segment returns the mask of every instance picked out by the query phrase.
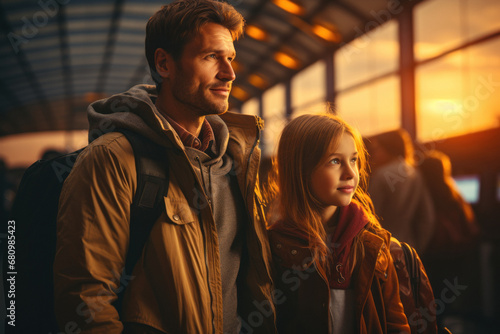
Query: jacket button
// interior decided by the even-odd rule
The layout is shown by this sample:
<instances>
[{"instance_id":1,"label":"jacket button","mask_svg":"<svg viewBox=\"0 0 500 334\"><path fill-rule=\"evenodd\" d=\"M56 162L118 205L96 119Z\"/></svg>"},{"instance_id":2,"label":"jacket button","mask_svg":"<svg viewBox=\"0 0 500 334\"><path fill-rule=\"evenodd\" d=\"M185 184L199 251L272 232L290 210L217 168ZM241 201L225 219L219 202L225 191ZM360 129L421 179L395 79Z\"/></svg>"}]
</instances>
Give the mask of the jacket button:
<instances>
[{"instance_id":1,"label":"jacket button","mask_svg":"<svg viewBox=\"0 0 500 334\"><path fill-rule=\"evenodd\" d=\"M277 244L276 246L279 250L280 248L281 250L282 246L281 244Z\"/></svg>"},{"instance_id":2,"label":"jacket button","mask_svg":"<svg viewBox=\"0 0 500 334\"><path fill-rule=\"evenodd\" d=\"M173 215L173 217L172 217L174 221L179 221L180 218L179 215Z\"/></svg>"},{"instance_id":3,"label":"jacket button","mask_svg":"<svg viewBox=\"0 0 500 334\"><path fill-rule=\"evenodd\" d=\"M297 254L297 250L291 250L291 253L292 255L296 255Z\"/></svg>"},{"instance_id":4,"label":"jacket button","mask_svg":"<svg viewBox=\"0 0 500 334\"><path fill-rule=\"evenodd\" d=\"M386 278L387 280L388 275L386 271L384 274L385 279Z\"/></svg>"}]
</instances>

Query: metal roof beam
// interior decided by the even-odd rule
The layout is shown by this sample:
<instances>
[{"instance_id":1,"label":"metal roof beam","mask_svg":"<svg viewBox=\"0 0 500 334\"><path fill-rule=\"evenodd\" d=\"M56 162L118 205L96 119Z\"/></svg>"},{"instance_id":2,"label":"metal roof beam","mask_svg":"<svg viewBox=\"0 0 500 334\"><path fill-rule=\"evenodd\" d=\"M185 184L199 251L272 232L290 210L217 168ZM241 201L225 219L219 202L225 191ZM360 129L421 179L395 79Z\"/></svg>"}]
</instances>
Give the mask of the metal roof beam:
<instances>
[{"instance_id":1,"label":"metal roof beam","mask_svg":"<svg viewBox=\"0 0 500 334\"><path fill-rule=\"evenodd\" d=\"M148 73L148 66L149 66L145 57L143 57L139 66L138 65L132 76L127 87L131 87L138 84L143 83L144 83L144 79Z\"/></svg>"},{"instance_id":2,"label":"metal roof beam","mask_svg":"<svg viewBox=\"0 0 500 334\"><path fill-rule=\"evenodd\" d=\"M6 117L9 119L8 123L13 129L12 133L17 133L24 132L21 121L19 119L19 115L15 115L18 117L13 118L12 112L16 112L16 105L19 109L18 112L24 117L29 114L25 107L22 104L14 93L9 86L5 84L1 79L0 82L0 92L14 107L12 111L5 110L1 115L2 117ZM11 133L0 133L0 136L5 135Z\"/></svg>"},{"instance_id":3,"label":"metal roof beam","mask_svg":"<svg viewBox=\"0 0 500 334\"><path fill-rule=\"evenodd\" d=\"M51 123L53 125L53 119L50 106L44 94L41 86L38 81L36 76L31 67L22 48L18 48L17 50L14 50L14 46L11 43L12 51L14 56L17 60L32 89L38 98L44 114L45 119L50 128ZM8 20L6 12L0 3L0 29L4 32L7 37L14 32ZM17 99L15 100L19 101L18 106L22 106L22 102Z\"/></svg>"},{"instance_id":4,"label":"metal roof beam","mask_svg":"<svg viewBox=\"0 0 500 334\"><path fill-rule=\"evenodd\" d=\"M111 65L111 60L115 46L117 33L120 20L122 12L124 0L115 0L114 9L111 22L104 54L95 91L99 93L104 92L106 81L108 77L109 73L109 69Z\"/></svg>"},{"instance_id":5,"label":"metal roof beam","mask_svg":"<svg viewBox=\"0 0 500 334\"><path fill-rule=\"evenodd\" d=\"M291 31L281 39L281 43L278 45L271 48L262 56L260 58L253 66L249 67L247 71L243 74L257 73L259 68L263 65L267 59L272 59L275 52L279 51L282 46L288 44L288 43L300 29L297 26L293 25ZM324 10L325 7L329 4L330 0L322 0L319 4L308 16L303 19L305 22L310 23L311 19L320 12Z\"/></svg>"},{"instance_id":6,"label":"metal roof beam","mask_svg":"<svg viewBox=\"0 0 500 334\"><path fill-rule=\"evenodd\" d=\"M373 18L366 15L359 10L357 9L349 3L344 2L344 1L337 0L332 3L336 6L337 6L346 12L352 15L358 19L363 22L368 22L374 19Z\"/></svg>"},{"instance_id":7,"label":"metal roof beam","mask_svg":"<svg viewBox=\"0 0 500 334\"><path fill-rule=\"evenodd\" d=\"M66 120L66 129L72 129L73 127L74 112L73 111L74 107L73 98L73 91L72 70L70 57L70 53L68 43L68 36L66 20L67 19L65 9L65 5L61 3L59 10L57 14L57 18L60 47L62 69L64 81L64 88L66 101L66 105L67 111L64 113L67 115Z\"/></svg>"},{"instance_id":8,"label":"metal roof beam","mask_svg":"<svg viewBox=\"0 0 500 334\"><path fill-rule=\"evenodd\" d=\"M254 21L259 15L263 10L265 6L269 1L270 0L261 0L255 7L248 16L245 21L246 21L246 25L248 25Z\"/></svg>"}]
</instances>

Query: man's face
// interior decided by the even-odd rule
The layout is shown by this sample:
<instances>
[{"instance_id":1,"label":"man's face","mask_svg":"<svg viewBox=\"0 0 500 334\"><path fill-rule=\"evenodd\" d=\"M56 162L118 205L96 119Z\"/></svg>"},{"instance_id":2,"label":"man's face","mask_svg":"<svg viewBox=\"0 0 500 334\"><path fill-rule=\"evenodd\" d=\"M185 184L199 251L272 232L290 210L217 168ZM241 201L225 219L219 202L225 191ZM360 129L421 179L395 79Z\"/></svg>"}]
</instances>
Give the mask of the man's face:
<instances>
[{"instance_id":1,"label":"man's face","mask_svg":"<svg viewBox=\"0 0 500 334\"><path fill-rule=\"evenodd\" d=\"M174 106L199 117L212 114L222 114L228 110L228 100L232 83L236 77L231 64L236 55L231 34L225 27L214 23L207 23L200 29L200 33L192 40L186 44L179 60L171 70L170 85Z\"/></svg>"}]
</instances>

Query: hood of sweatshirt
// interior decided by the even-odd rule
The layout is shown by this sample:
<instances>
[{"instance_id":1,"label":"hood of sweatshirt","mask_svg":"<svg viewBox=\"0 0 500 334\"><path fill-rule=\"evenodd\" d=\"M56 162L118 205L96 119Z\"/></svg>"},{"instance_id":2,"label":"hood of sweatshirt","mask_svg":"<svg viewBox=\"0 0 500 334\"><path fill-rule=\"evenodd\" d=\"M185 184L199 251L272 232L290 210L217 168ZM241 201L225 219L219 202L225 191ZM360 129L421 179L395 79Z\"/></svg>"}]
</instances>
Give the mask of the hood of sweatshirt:
<instances>
[{"instance_id":1,"label":"hood of sweatshirt","mask_svg":"<svg viewBox=\"0 0 500 334\"><path fill-rule=\"evenodd\" d=\"M87 112L89 123L89 143L105 133L112 132L118 129L127 129L143 135L159 145L166 147L175 147L186 150L181 140L169 123L156 107L155 104L157 97L156 87L153 85L145 85L141 84L133 87L125 92L114 95L108 98L96 101L89 105ZM215 115L205 117L214 130L215 142L211 149L215 154L212 163L219 160L226 150L229 137L229 133L226 125L219 116Z\"/></svg>"}]
</instances>

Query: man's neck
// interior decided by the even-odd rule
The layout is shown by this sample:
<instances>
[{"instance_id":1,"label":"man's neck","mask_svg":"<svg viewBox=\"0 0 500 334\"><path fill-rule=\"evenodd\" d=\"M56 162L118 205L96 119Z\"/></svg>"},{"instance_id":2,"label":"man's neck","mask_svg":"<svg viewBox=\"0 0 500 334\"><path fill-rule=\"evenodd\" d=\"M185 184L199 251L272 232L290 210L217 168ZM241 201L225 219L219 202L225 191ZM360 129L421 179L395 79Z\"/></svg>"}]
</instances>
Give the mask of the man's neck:
<instances>
[{"instance_id":1,"label":"man's neck","mask_svg":"<svg viewBox=\"0 0 500 334\"><path fill-rule=\"evenodd\" d=\"M158 98L155 105L160 112L161 113L171 118L186 130L198 138L201 131L203 123L205 119L205 116L193 116L188 112L184 112L180 110L173 108L165 108L160 98Z\"/></svg>"}]
</instances>

